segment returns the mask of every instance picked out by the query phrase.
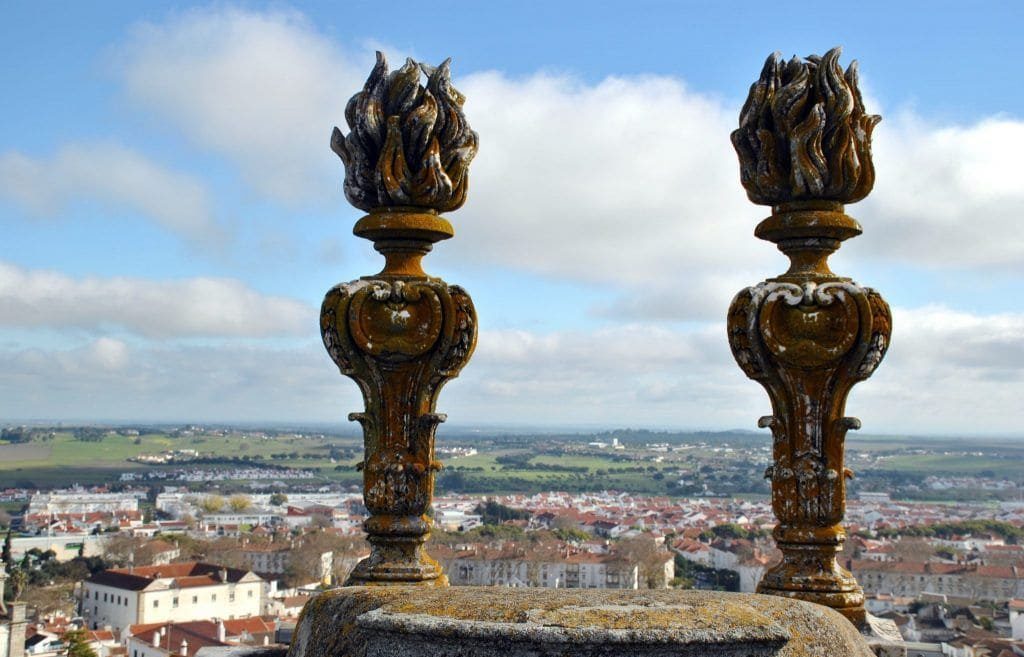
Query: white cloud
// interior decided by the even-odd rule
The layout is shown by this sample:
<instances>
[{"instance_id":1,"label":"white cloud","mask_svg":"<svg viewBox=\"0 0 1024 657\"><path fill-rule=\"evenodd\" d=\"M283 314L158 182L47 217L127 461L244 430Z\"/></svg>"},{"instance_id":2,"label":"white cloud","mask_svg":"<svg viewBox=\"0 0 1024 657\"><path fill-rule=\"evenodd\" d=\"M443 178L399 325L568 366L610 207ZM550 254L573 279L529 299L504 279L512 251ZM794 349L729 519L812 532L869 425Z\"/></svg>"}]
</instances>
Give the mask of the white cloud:
<instances>
[{"instance_id":1,"label":"white cloud","mask_svg":"<svg viewBox=\"0 0 1024 657\"><path fill-rule=\"evenodd\" d=\"M977 315L953 310L938 305L914 309L894 308L894 335L889 354L871 379L855 387L848 407L850 414L866 416L865 408L875 416L870 426L865 425L865 431L878 431L887 426L900 431L971 434L997 432L1018 433L1024 421L1024 406L1020 402L1024 381L1024 313Z\"/></svg>"},{"instance_id":2,"label":"white cloud","mask_svg":"<svg viewBox=\"0 0 1024 657\"><path fill-rule=\"evenodd\" d=\"M153 338L200 336L261 337L308 334L316 329L316 315L312 308L292 299L262 295L235 279L201 278L159 281L121 277L76 279L57 272L25 269L0 262L0 327L27 327L77 328L95 331L122 329ZM98 357L108 363L123 362L123 356L115 343L100 343Z\"/></svg>"},{"instance_id":3,"label":"white cloud","mask_svg":"<svg viewBox=\"0 0 1024 657\"><path fill-rule=\"evenodd\" d=\"M460 376L443 388L437 408L455 424L575 425L753 429L758 417L771 412L767 395L759 385L745 378L729 353L723 326L716 323L689 330L673 330L650 324L619 326L588 332L487 331L481 334L477 353ZM363 408L356 385L339 374L316 338L312 336L300 348L282 349L260 343L216 346L170 345L131 346L105 337L71 350L0 350L0 398L23 417L50 416L60 407L62 417L109 419L343 421L348 412ZM978 434L1018 431L1024 416L1019 400L1024 374L1024 314L977 316L937 307L895 311L896 335L888 355L872 378L854 387L846 412L863 420L865 433L907 433Z\"/></svg>"},{"instance_id":4,"label":"white cloud","mask_svg":"<svg viewBox=\"0 0 1024 657\"><path fill-rule=\"evenodd\" d=\"M729 354L723 325L716 323L692 330L670 330L663 326L638 324L611 328L589 333L559 332L541 335L515 331L484 333L474 360L448 392L452 405L472 404L467 411L477 418L525 419L542 423L552 417L567 422L613 425L731 428L753 428L757 418L770 412L769 398L759 384L746 379ZM894 336L890 351L873 377L855 386L846 413L862 418L865 432L956 433L973 434L1018 431L1024 420L1024 408L1019 401L1024 382L1024 313L977 315L935 306L912 309L894 308Z\"/></svg>"},{"instance_id":5,"label":"white cloud","mask_svg":"<svg viewBox=\"0 0 1024 657\"><path fill-rule=\"evenodd\" d=\"M475 361L442 393L440 407L456 421L563 422L657 426L750 427L768 408L767 397L732 363L721 322L732 293L786 267L773 246L753 238L753 228L769 209L749 205L738 180L738 166L728 138L739 110L687 88L679 79L649 76L610 78L593 85L544 73L516 79L494 72L464 75L456 83L468 95L467 114L482 138L468 205L451 216L459 235L430 257L452 272L462 262L599 285L608 291L596 313L632 321L592 332L484 332ZM291 202L339 196L342 167L326 146L331 125L342 125L346 99L362 86L371 58L344 52L297 14L222 10L190 11L165 24L142 26L120 54L127 94L180 128L198 144L230 158L258 194ZM849 209L865 225L866 235L844 245L842 274L856 275L869 260L896 267L953 267L1014 277L1024 256L1020 211L1024 197L1012 157L1024 147L1024 122L1003 118L957 127L934 125L908 114L886 118L874 138L879 184L870 200ZM874 378L855 387L847 411L864 419L866 431L1014 431L1020 427L1024 332L1021 314L979 316L936 307L897 312L893 348ZM133 349L110 342L58 358L49 352L22 352L7 359L62 369L80 361L89 373L130 370L138 378L134 390L119 388L141 411L155 406L154 372L181 379L198 392L177 406L187 416L334 419L353 409L353 384L343 380L315 345L300 353L263 348L211 350ZM124 279L73 281L65 276L7 269L0 317L22 316L19 326L64 324L95 329L113 324L146 335L296 335L306 331L313 310L284 299L281 312L265 312L267 300L236 282L198 279L155 286ZM11 305L49 276L91 303L70 303L64 294L35 294L27 312ZM695 329L643 322L674 319L715 320ZM25 187L22 202L45 208L49 198ZM157 306L159 322L138 309ZM42 310L41 298L65 311ZM127 298L145 303L114 300L122 287ZM219 394L231 401L212 407Z\"/></svg>"},{"instance_id":6,"label":"white cloud","mask_svg":"<svg viewBox=\"0 0 1024 657\"><path fill-rule=\"evenodd\" d=\"M296 12L253 13L237 9L205 10L188 11L164 24L145 24L137 27L129 42L116 54L129 97L180 127L194 142L232 158L254 190L269 197L291 201L339 195L343 167L328 147L332 125L344 125L344 109L349 97L361 87L372 62L372 52L364 53L354 62Z\"/></svg>"},{"instance_id":7,"label":"white cloud","mask_svg":"<svg viewBox=\"0 0 1024 657\"><path fill-rule=\"evenodd\" d=\"M580 280L614 283L625 304L640 305L638 312L676 317L715 316L721 309L709 303L709 287L727 289L726 297L759 277L758 266L770 267L774 251L748 238L761 210L750 207L736 181L738 168L727 138L736 113L668 78L609 79L594 87L546 74L513 81L496 72L463 77L458 84L468 95L467 112L484 145L473 167L471 201L454 217L460 237L443 250L461 261L487 263ZM165 24L141 26L120 55L128 95L180 127L198 143L233 159L257 193L288 201L337 196L344 168L326 146L331 125L343 125L343 109L349 97L361 88L372 61L367 51L353 56L342 51L294 13L256 13L229 9L192 11ZM651 293L660 298L656 308L646 308ZM673 294L680 295L667 309L661 301Z\"/></svg>"},{"instance_id":8,"label":"white cloud","mask_svg":"<svg viewBox=\"0 0 1024 657\"><path fill-rule=\"evenodd\" d=\"M628 313L627 318L720 318L732 294L782 264L771 247L751 238L752 227L764 212L750 206L737 182L738 168L728 137L734 120L731 112L713 100L693 92L677 80L662 77L610 78L592 87L567 78L538 75L514 81L496 72L466 76L460 83L468 98L466 112L481 137L481 151L473 165L470 201L453 219L460 234L449 248L461 259L498 264L551 276L609 285L610 301L596 310L602 314Z\"/></svg>"},{"instance_id":9,"label":"white cloud","mask_svg":"<svg viewBox=\"0 0 1024 657\"><path fill-rule=\"evenodd\" d=\"M0 367L6 372L0 383L8 419L54 419L55 409L59 409L59 419L178 421L344 421L347 412L361 406L356 387L339 376L322 348L314 344L289 350L262 346L130 346L103 337L78 348L52 351L37 349L0 351Z\"/></svg>"},{"instance_id":10,"label":"white cloud","mask_svg":"<svg viewBox=\"0 0 1024 657\"><path fill-rule=\"evenodd\" d=\"M880 258L903 264L981 269L1020 269L1024 261L1024 192L1017 157L1024 149L1024 121L1002 118L988 118L966 126L934 125L906 112L880 124L874 142L877 181L874 193L862 204L849 210L865 224L865 235L849 246L858 257Z\"/></svg>"},{"instance_id":11,"label":"white cloud","mask_svg":"<svg viewBox=\"0 0 1024 657\"><path fill-rule=\"evenodd\" d=\"M215 243L223 239L224 234L214 219L208 191L199 180L187 174L165 168L136 151L112 144L68 144L49 159L31 157L12 151L0 154L0 196L12 200L31 212L46 216L57 214L70 204L81 199L95 200L117 207L125 207L154 221L166 229L193 242Z\"/></svg>"},{"instance_id":12,"label":"white cloud","mask_svg":"<svg viewBox=\"0 0 1024 657\"><path fill-rule=\"evenodd\" d=\"M718 319L735 290L785 270L785 261L771 245L752 238L753 227L769 210L749 204L738 180L738 164L729 140L739 109L687 88L678 77L634 76L586 84L570 77L539 74L514 79L496 71L470 74L454 62L457 84L467 95L466 113L481 136L481 151L472 168L468 206L452 215L459 237L438 252L435 262L491 265L608 286L609 300L594 311L606 315L628 312L635 319ZM162 25L144 25L121 52L128 95L177 124L197 142L233 159L257 192L281 199L338 198L342 168L325 146L330 126L342 124L347 97L361 88L370 63L369 52L346 53L297 13L258 13L235 9L189 11ZM879 179L875 195L851 210L866 226L866 235L843 246L845 274L855 275L865 260L968 268L1015 267L1024 260L1024 230L1017 218L1024 194L1014 178L1013 154L1024 148L1024 122L995 118L964 127L934 126L909 114L886 119L875 135Z\"/></svg>"}]
</instances>

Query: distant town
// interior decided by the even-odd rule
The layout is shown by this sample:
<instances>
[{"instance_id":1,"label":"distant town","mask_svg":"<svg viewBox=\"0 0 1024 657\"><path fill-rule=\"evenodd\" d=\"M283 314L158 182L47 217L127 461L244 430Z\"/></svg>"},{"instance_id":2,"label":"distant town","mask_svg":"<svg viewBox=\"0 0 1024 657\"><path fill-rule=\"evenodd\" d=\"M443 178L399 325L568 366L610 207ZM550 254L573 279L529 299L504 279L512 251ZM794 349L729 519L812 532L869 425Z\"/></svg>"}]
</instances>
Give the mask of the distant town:
<instances>
[{"instance_id":1,"label":"distant town","mask_svg":"<svg viewBox=\"0 0 1024 657\"><path fill-rule=\"evenodd\" d=\"M0 437L0 529L3 539L5 617L0 632L5 657L65 655L73 643L101 657L208 657L224 646L286 644L302 607L311 595L343 583L357 561L368 554L361 526L366 517L360 483L361 438L321 431L210 427L87 427L12 425ZM627 430L592 433L514 434L466 430L439 436L437 455L444 463L431 513L434 527L428 551L442 563L453 585L572 588L690 588L753 591L763 572L779 558L770 535L775 523L763 474L771 459L769 438L756 432L680 433ZM846 517L848 535L842 559L867 592L869 612L893 620L906 640L948 655L1024 651L1024 442L868 436L849 439L846 464L854 471Z\"/></svg>"}]
</instances>

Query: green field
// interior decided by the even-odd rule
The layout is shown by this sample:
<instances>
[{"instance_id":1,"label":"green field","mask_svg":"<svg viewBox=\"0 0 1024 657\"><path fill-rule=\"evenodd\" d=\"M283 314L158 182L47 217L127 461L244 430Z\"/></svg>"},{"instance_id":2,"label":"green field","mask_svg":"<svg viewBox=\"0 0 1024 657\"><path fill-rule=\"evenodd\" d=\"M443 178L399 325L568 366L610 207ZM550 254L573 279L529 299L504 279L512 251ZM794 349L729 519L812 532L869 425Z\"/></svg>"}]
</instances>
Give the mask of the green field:
<instances>
[{"instance_id":1,"label":"green field","mask_svg":"<svg viewBox=\"0 0 1024 657\"><path fill-rule=\"evenodd\" d=\"M196 464L146 465L127 460L141 455L158 454L168 450L193 449L199 451L202 457L251 459L250 463L276 465L316 471L325 479L344 481L359 481L358 473L333 470L337 464L330 461L329 454L332 444L342 446L351 451L357 447L355 441L326 441L309 438L277 437L269 439L246 437L239 434L183 436L177 437L162 433L127 436L111 433L96 441L77 440L70 432L57 432L51 440L17 444L0 444L0 486L54 486L72 483L92 484L113 482L119 472L199 467L204 468L231 467L231 464ZM354 464L354 458L341 462L347 465Z\"/></svg>"},{"instance_id":2,"label":"green field","mask_svg":"<svg viewBox=\"0 0 1024 657\"><path fill-rule=\"evenodd\" d=\"M271 465L313 471L315 480L337 482L347 486L360 484L362 475L353 466L362 459L362 441L356 438L297 436L289 433L262 437L252 433L177 435L155 432L132 437L109 432L99 440L78 440L71 430L62 430L50 438L26 443L0 444L0 487L46 487L115 482L124 471L142 472L165 469L219 469L252 465ZM536 444L528 439L506 442L480 440L478 454L467 457L438 456L445 466L438 478L438 492L506 493L551 490L576 491L610 489L649 494L666 494L674 490L681 469L690 480L699 469L702 475L689 493L699 493L702 482L717 493L762 495L760 471L752 475L749 457L701 448L660 455L668 458L663 464L651 461L656 454L633 445L624 450L588 451L579 444L588 437L561 442L538 436ZM848 441L848 449L869 454L859 470L862 477L876 473L884 487L896 472L919 479L930 474L1019 478L1024 451L1020 443L1003 445L982 455L941 454L965 449L963 440L865 436ZM128 461L135 456L192 448L204 459L232 459L221 463L181 463L166 465L149 465ZM219 482L222 487L242 486L245 482ZM935 454L908 454L914 449L927 449Z\"/></svg>"},{"instance_id":3,"label":"green field","mask_svg":"<svg viewBox=\"0 0 1024 657\"><path fill-rule=\"evenodd\" d=\"M977 475L982 474L992 477L1007 477L1015 480L1020 478L1024 466L1020 460L994 458L990 456L958 455L901 455L883 457L876 465L880 468L927 474L962 475Z\"/></svg>"}]
</instances>

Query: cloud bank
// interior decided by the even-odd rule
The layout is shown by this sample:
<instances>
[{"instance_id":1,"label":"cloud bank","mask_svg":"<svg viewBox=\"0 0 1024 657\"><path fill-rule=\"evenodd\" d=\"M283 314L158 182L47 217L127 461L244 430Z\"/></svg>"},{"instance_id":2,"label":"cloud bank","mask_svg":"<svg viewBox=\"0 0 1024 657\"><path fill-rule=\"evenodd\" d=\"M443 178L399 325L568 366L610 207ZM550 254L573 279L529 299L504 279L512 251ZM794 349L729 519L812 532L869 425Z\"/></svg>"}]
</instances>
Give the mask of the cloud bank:
<instances>
[{"instance_id":1,"label":"cloud bank","mask_svg":"<svg viewBox=\"0 0 1024 657\"><path fill-rule=\"evenodd\" d=\"M484 331L472 362L442 392L438 406L456 425L514 423L530 425L621 426L664 428L754 428L757 418L771 411L762 387L744 378L729 354L723 325L714 324L692 332L658 325L630 324L593 332ZM141 345L103 336L73 349L0 349L0 395L11 418L52 417L55 400L61 404L63 417L130 420L344 422L347 413L363 407L356 385L339 374L314 335L285 348L263 343L226 343L215 346L150 343ZM846 411L864 421L864 433L965 434L1017 432L1024 417L1018 398L1024 382L1024 313L976 317L937 306L914 310L895 309L897 336L887 357L872 379L855 387Z\"/></svg>"},{"instance_id":2,"label":"cloud bank","mask_svg":"<svg viewBox=\"0 0 1024 657\"><path fill-rule=\"evenodd\" d=\"M74 278L54 271L28 270L0 261L0 327L17 328L47 327L61 330L82 329L93 332L126 331L150 338L203 337L232 337L239 338L289 336L308 334L316 321L315 310L295 300L260 294L237 280L202 277L165 281L121 277L109 278Z\"/></svg>"},{"instance_id":3,"label":"cloud bank","mask_svg":"<svg viewBox=\"0 0 1024 657\"><path fill-rule=\"evenodd\" d=\"M191 175L163 167L137 151L114 144L67 144L50 158L35 158L13 151L0 154L0 197L13 201L31 213L41 216L55 216L66 210L69 205L79 200L94 200L115 208L125 208L153 221L170 232L195 243L216 244L224 238L223 230L215 220L209 191L199 179Z\"/></svg>"},{"instance_id":4,"label":"cloud bank","mask_svg":"<svg viewBox=\"0 0 1024 657\"><path fill-rule=\"evenodd\" d=\"M750 427L768 408L767 397L731 362L722 321L733 292L785 269L773 246L753 239L753 228L769 211L746 202L729 139L739 109L664 75L609 78L596 84L544 73L514 78L497 71L468 73L455 61L456 84L467 96L466 115L482 137L468 204L451 217L460 235L432 257L472 288L465 273L490 268L601 288L606 299L592 309L600 328L576 331L484 331L475 359L441 396L440 409L459 422L515 421L644 426ZM97 334L93 342L67 351L17 347L0 351L0 394L31 415L61 402L71 415L212 419L337 420L361 405L353 384L340 377L317 343L312 309L292 300L264 297L237 281L199 277L171 283L124 279L77 279L53 272L26 271L8 265L0 268L0 315L9 327L61 326L84 328ZM368 74L372 55L364 49L344 50L296 14L216 9L187 12L161 24L141 25L118 53L126 94L135 104L179 130L198 147L235 165L255 196L274 204L312 204L340 198L342 168L327 148L330 126L343 124L343 107ZM1024 121L998 116L959 126L933 124L912 113L896 113L875 131L877 187L870 199L848 210L864 224L866 234L843 247L841 273L855 275L870 265L922 272L943 267L1019 280L1024 248L1020 217L1024 196L1012 158L1024 148ZM865 421L865 431L1018 432L1022 420L1024 317L1016 310L972 314L949 304L897 309L892 350L873 378L855 388L847 410ZM168 180L193 209L162 218L144 180L128 198L90 175L63 151L49 161L8 154L0 161L9 183L1 193L46 212L80 194L125 203L182 233L202 235L212 221L204 193L183 178ZM213 348L160 344L168 336L289 336L302 345L287 349L268 343ZM102 334L110 326L155 340L132 343ZM51 194L39 180L58 184ZM145 164L120 169L147 171Z\"/></svg>"}]
</instances>

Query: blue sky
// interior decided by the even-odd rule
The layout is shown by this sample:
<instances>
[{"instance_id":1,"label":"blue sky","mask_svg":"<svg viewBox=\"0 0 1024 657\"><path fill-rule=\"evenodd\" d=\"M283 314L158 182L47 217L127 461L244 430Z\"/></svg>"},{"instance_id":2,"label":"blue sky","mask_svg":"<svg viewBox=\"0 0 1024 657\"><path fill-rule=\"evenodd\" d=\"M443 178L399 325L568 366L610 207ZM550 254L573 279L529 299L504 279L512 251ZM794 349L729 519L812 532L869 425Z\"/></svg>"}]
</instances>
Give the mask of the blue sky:
<instances>
[{"instance_id":1,"label":"blue sky","mask_svg":"<svg viewBox=\"0 0 1024 657\"><path fill-rule=\"evenodd\" d=\"M339 421L361 404L353 384L337 375L320 344L315 313L327 287L378 270L380 257L349 231L360 214L341 195L342 165L327 147L331 126L342 125L344 103L362 84L378 48L397 66L405 55L436 63L450 55L470 122L482 137L466 207L450 215L458 237L435 248L426 269L471 290L482 328L479 350L461 378L445 389L439 406L455 423L748 429L767 409L766 395L731 362L722 320L733 292L783 270L783 258L751 233L766 211L745 201L728 137L748 88L770 51L804 55L843 45L845 62L858 58L869 109L885 117L874 135L878 182L871 198L847 209L866 229L833 258L833 269L879 289L895 308L894 346L874 377L856 388L847 408L873 433L1017 433L1024 414L1024 313L1021 308L1024 192L1016 156L1024 147L1024 93L1019 85L1024 4L857 3L856 7L776 3L597 3L96 3L9 3L4 9L0 77L7 100L0 123L0 369L0 419Z\"/></svg>"}]
</instances>

